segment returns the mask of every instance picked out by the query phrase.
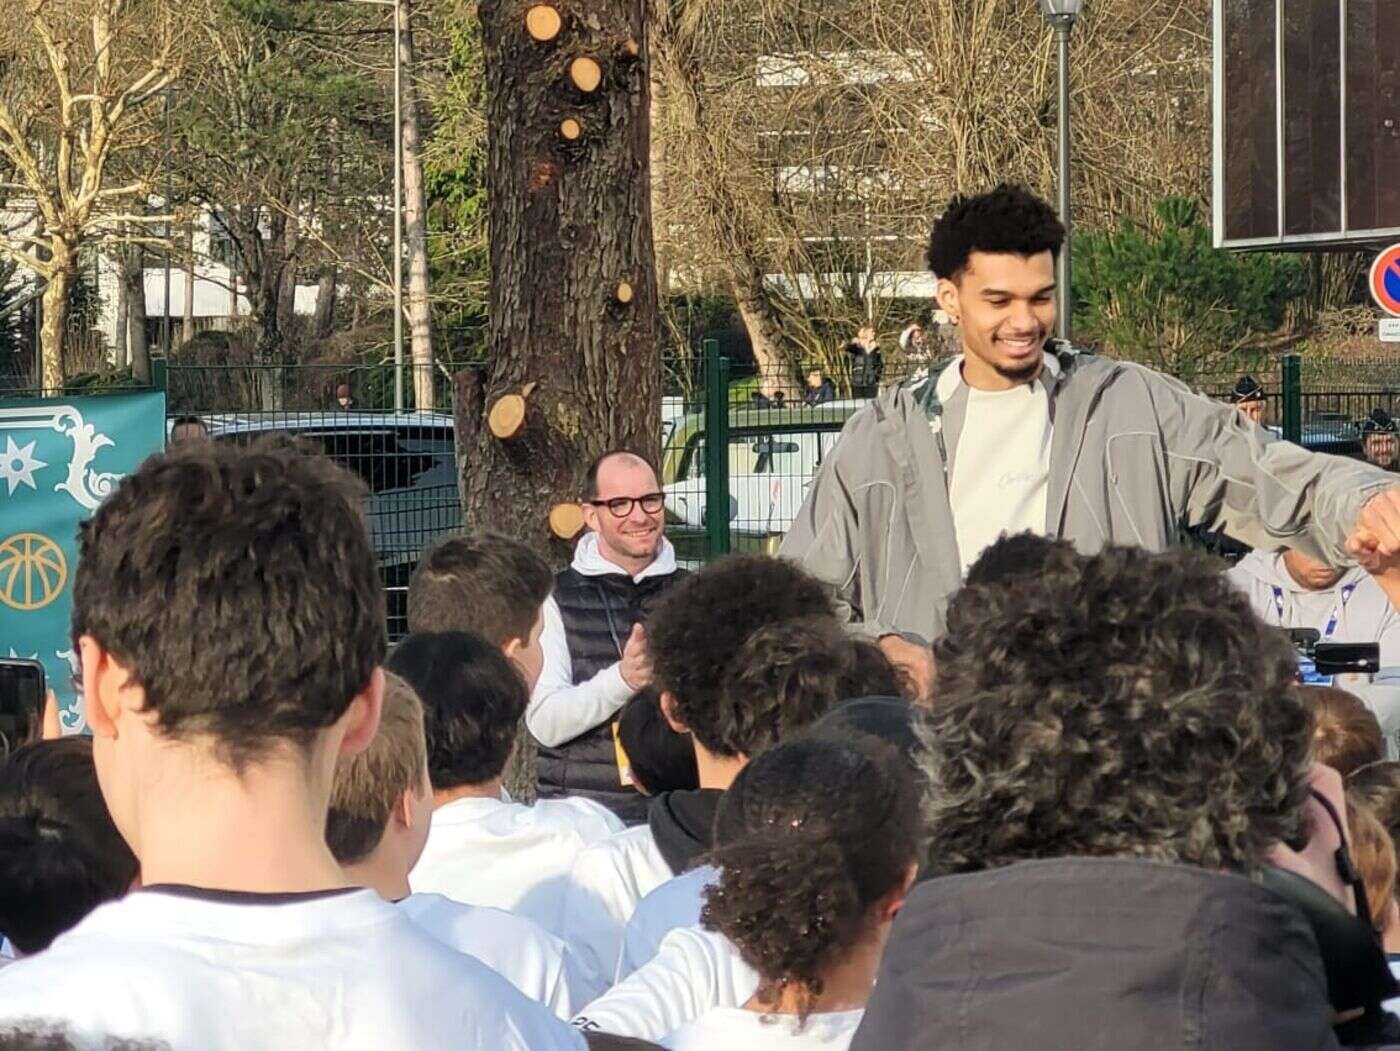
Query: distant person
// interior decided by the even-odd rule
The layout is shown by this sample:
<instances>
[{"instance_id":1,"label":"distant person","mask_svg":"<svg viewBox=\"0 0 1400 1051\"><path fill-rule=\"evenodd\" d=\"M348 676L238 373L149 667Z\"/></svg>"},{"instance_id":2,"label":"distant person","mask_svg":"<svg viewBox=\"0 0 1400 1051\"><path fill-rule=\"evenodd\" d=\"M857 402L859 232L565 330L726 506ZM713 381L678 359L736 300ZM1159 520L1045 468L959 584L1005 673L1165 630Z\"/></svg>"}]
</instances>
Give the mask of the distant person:
<instances>
[{"instance_id":1,"label":"distant person","mask_svg":"<svg viewBox=\"0 0 1400 1051\"><path fill-rule=\"evenodd\" d=\"M931 343L927 331L920 321L911 321L901 333L898 342L908 364L915 366L926 366L932 356Z\"/></svg>"},{"instance_id":2,"label":"distant person","mask_svg":"<svg viewBox=\"0 0 1400 1051\"><path fill-rule=\"evenodd\" d=\"M433 792L434 814L424 850L408 878L416 893L435 893L468 904L505 909L527 917L557 935L558 906L570 870L581 850L624 829L620 820L596 802L576 797L542 799L530 806L512 801L503 789L502 775L516 738L529 695L523 681L498 648L475 634L446 632L410 635L395 648L385 666L412 686L424 709L428 777Z\"/></svg>"},{"instance_id":3,"label":"distant person","mask_svg":"<svg viewBox=\"0 0 1400 1051\"><path fill-rule=\"evenodd\" d=\"M343 411L349 411L353 409L355 405L355 401L352 396L350 384L345 383L341 383L337 385L335 393L336 403L339 409Z\"/></svg>"},{"instance_id":4,"label":"distant person","mask_svg":"<svg viewBox=\"0 0 1400 1051\"><path fill-rule=\"evenodd\" d=\"M878 392L878 386L883 373L883 360L876 331L873 326L866 325L860 328L854 338L844 346L844 352L848 354L853 396L860 398L873 398Z\"/></svg>"},{"instance_id":5,"label":"distant person","mask_svg":"<svg viewBox=\"0 0 1400 1051\"><path fill-rule=\"evenodd\" d=\"M564 1021L601 990L575 962L565 944L529 920L500 909L464 904L438 894L410 892L409 874L423 852L433 815L433 793L428 777L422 706L410 686L391 673L387 679L380 729L364 753L338 761L325 839L353 883L373 889L408 915L435 939L484 963L533 1000L545 1005Z\"/></svg>"},{"instance_id":6,"label":"distant person","mask_svg":"<svg viewBox=\"0 0 1400 1051\"><path fill-rule=\"evenodd\" d=\"M625 780L614 738L618 713L630 698L651 686L653 675L645 622L665 593L685 575L665 534L665 495L652 465L642 457L621 449L599 456L586 471L581 504L586 531L576 544L572 564L556 576L553 594L545 604L542 636L543 672L532 694L525 720L539 747L537 766L540 797L583 796L607 807L630 825L644 821L649 802Z\"/></svg>"},{"instance_id":7,"label":"distant person","mask_svg":"<svg viewBox=\"0 0 1400 1051\"><path fill-rule=\"evenodd\" d=\"M809 406L815 406L834 400L836 396L835 386L819 367L813 367L806 372L803 396L804 403Z\"/></svg>"},{"instance_id":8,"label":"distant person","mask_svg":"<svg viewBox=\"0 0 1400 1051\"><path fill-rule=\"evenodd\" d=\"M551 593L553 578L547 563L528 545L502 534L487 531L443 539L422 556L410 580L407 601L407 620L409 633L473 632L499 648L520 672L528 689L533 689L542 674L544 606Z\"/></svg>"},{"instance_id":9,"label":"distant person","mask_svg":"<svg viewBox=\"0 0 1400 1051\"><path fill-rule=\"evenodd\" d=\"M0 766L0 936L6 944L0 960L39 953L100 905L123 897L138 878L138 862L113 823L99 787L90 737L75 736L32 743L16 750Z\"/></svg>"},{"instance_id":10,"label":"distant person","mask_svg":"<svg viewBox=\"0 0 1400 1051\"><path fill-rule=\"evenodd\" d=\"M1242 416L1257 425L1262 425L1266 406L1266 391L1256 378L1250 375L1244 375L1236 383L1229 396L1228 400Z\"/></svg>"},{"instance_id":11,"label":"distant person","mask_svg":"<svg viewBox=\"0 0 1400 1051\"><path fill-rule=\"evenodd\" d=\"M707 890L701 925L725 936L759 977L758 988L743 1006L714 1008L663 1041L672 1051L845 1049L860 1024L891 925L915 879L920 838L919 793L907 762L891 748L880 751L816 737L786 741L755 760L741 773L720 804L714 860L720 871L718 882Z\"/></svg>"},{"instance_id":12,"label":"distant person","mask_svg":"<svg viewBox=\"0 0 1400 1051\"><path fill-rule=\"evenodd\" d=\"M210 437L208 428L200 417L192 415L183 415L177 417L172 421L169 438L169 444L173 446L187 443L208 441Z\"/></svg>"},{"instance_id":13,"label":"distant person","mask_svg":"<svg viewBox=\"0 0 1400 1051\"><path fill-rule=\"evenodd\" d=\"M71 627L81 659L83 702L99 783L114 823L140 863L144 888L95 910L43 953L0 969L0 1022L34 1018L67 1024L84 1047L112 1036L218 1051L326 1046L543 1051L581 1048L581 1037L488 968L441 945L375 892L351 887L324 840L335 762L366 749L377 731L383 697L384 596L363 514L363 485L327 459L272 440L247 447L208 444L151 457L124 479L81 528Z\"/></svg>"},{"instance_id":14,"label":"distant person","mask_svg":"<svg viewBox=\"0 0 1400 1051\"><path fill-rule=\"evenodd\" d=\"M1395 471L1400 457L1400 426L1384 409L1376 408L1361 424L1363 447L1363 454L1368 462L1388 471Z\"/></svg>"}]
</instances>

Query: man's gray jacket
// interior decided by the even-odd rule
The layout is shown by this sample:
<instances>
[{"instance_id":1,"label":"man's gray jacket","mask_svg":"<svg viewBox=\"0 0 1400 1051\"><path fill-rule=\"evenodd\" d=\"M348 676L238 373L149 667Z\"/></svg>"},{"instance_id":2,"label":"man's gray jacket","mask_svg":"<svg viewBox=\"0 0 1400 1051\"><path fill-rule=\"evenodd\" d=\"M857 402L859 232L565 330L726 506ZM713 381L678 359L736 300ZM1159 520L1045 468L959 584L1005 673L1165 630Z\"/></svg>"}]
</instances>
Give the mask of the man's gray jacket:
<instances>
[{"instance_id":1,"label":"man's gray jacket","mask_svg":"<svg viewBox=\"0 0 1400 1051\"><path fill-rule=\"evenodd\" d=\"M1068 539L1085 554L1116 543L1163 551L1190 525L1223 531L1251 546L1271 550L1292 546L1337 565L1350 564L1343 547L1367 498L1396 482L1394 474L1353 460L1309 452L1245 420L1235 409L1194 393L1181 382L1145 368L1050 344L1059 368L1044 369L1053 428L1048 485L1046 533ZM947 602L962 580L940 432L944 423L935 373L923 384L889 389L852 416L823 466L779 551L834 588L847 615L873 635L906 631L932 640L942 634Z\"/></svg>"}]
</instances>

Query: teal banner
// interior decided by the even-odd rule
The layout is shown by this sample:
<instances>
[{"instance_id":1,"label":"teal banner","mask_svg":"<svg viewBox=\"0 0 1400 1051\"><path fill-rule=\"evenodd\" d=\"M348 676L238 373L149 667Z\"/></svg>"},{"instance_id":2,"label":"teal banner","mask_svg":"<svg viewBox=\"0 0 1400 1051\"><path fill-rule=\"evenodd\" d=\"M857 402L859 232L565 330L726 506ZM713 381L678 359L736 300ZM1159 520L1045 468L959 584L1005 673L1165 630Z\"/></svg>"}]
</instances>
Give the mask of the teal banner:
<instances>
[{"instance_id":1,"label":"teal banner","mask_svg":"<svg viewBox=\"0 0 1400 1051\"><path fill-rule=\"evenodd\" d=\"M161 390L132 393L45 399L0 399L0 654L42 660L49 685L59 698L61 723L66 733L82 732L86 726L72 685L78 659L70 636L71 590L77 563L77 529L124 476L134 470L148 455L163 448L165 440L165 395Z\"/></svg>"}]
</instances>

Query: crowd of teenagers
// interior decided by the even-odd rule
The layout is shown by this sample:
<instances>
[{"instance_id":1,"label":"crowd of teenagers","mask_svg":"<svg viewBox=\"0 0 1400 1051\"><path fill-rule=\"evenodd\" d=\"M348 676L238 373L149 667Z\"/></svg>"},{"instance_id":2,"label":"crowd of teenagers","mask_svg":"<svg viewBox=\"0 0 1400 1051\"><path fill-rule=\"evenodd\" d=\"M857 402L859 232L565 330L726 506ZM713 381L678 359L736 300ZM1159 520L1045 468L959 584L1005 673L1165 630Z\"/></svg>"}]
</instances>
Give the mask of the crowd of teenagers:
<instances>
[{"instance_id":1,"label":"crowd of teenagers","mask_svg":"<svg viewBox=\"0 0 1400 1051\"><path fill-rule=\"evenodd\" d=\"M1400 1046L1397 880L1400 786L1393 685L1307 686L1286 627L1378 645L1382 665L1400 664L1400 486L1378 466L1312 454L1152 371L1083 354L1050 339L1061 228L1046 203L1013 186L952 203L930 237L929 263L964 352L914 385L889 389L851 418L776 557L732 554L688 573L665 538L664 494L646 457L619 449L596 459L578 494L587 530L558 574L526 543L491 531L449 537L422 555L408 588L408 636L391 649L361 483L292 441L176 443L124 479L80 531L71 622L87 736L36 735L0 766L0 1049L542 1051L667 1048L689 1051L991 1051L1086 1048L1299 1051ZM1224 532L1259 549L1238 567L1177 545L1181 526Z\"/></svg>"},{"instance_id":2,"label":"crowd of teenagers","mask_svg":"<svg viewBox=\"0 0 1400 1051\"><path fill-rule=\"evenodd\" d=\"M1400 948L1395 836L1400 830L1400 772L1369 709L1344 690L1298 686L1292 648L1207 555L1113 547L1085 556L1066 542L1021 533L988 546L950 602L929 697L841 620L829 589L787 559L735 554L672 579L645 616L645 657L618 671L647 683L622 705L613 746L640 809L556 790L530 805L510 800L502 778L526 762L550 622L569 623L571 568L557 578L524 543L493 533L448 538L424 559L409 591L411 635L387 651L383 600L355 480L328 461L280 442L246 448L197 444L151 458L83 526L72 617L90 736L31 742L0 766L1 1047L552 1049L591 1047L904 1049L1116 1046L1300 1049L1385 1045L1400 1029L1384 1003L1397 995L1384 952ZM606 554L629 558L615 518L598 522ZM604 482L638 463L620 453L601 461Z\"/></svg>"}]
</instances>

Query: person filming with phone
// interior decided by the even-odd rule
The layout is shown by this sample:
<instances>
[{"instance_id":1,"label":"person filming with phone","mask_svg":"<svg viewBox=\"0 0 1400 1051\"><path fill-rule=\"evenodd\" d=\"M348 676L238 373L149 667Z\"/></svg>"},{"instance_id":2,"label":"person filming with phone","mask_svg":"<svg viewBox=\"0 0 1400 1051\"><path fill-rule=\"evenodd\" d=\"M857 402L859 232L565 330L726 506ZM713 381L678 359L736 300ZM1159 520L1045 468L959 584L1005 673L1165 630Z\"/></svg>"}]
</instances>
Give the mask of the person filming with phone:
<instances>
[{"instance_id":1,"label":"person filming with phone","mask_svg":"<svg viewBox=\"0 0 1400 1051\"><path fill-rule=\"evenodd\" d=\"M653 682L643 622L664 591L686 574L677 568L674 550L664 536L664 497L653 466L632 452L617 450L602 454L586 471L582 506L587 531L577 545L571 566L556 576L554 593L545 604L541 643L545 662L526 714L526 724L540 746L537 766L540 796L580 795L603 804L629 824L644 820L649 800L626 781L613 727L625 703Z\"/></svg>"}]
</instances>

